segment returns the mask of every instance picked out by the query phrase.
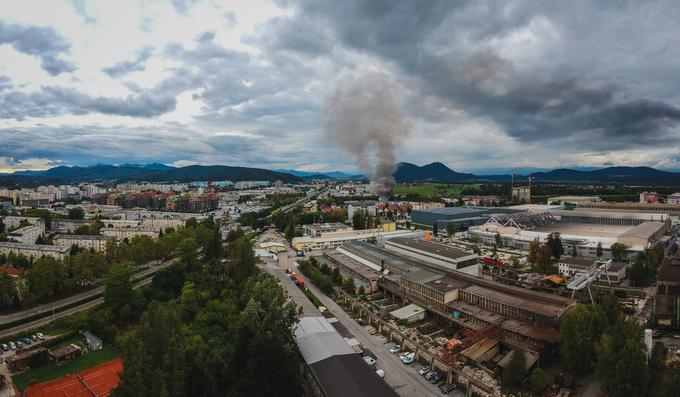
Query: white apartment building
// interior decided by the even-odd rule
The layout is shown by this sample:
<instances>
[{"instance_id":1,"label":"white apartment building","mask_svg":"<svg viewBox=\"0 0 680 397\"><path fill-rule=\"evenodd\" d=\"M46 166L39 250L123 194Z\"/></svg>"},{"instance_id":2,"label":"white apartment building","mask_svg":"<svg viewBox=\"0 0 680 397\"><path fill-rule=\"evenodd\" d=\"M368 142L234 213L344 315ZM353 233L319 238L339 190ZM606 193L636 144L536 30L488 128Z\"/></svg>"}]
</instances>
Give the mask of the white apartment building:
<instances>
[{"instance_id":1,"label":"white apartment building","mask_svg":"<svg viewBox=\"0 0 680 397\"><path fill-rule=\"evenodd\" d=\"M44 236L44 225L30 225L15 230L9 233L8 236L11 239L22 244L30 245L35 243L38 238Z\"/></svg>"},{"instance_id":2,"label":"white apartment building","mask_svg":"<svg viewBox=\"0 0 680 397\"><path fill-rule=\"evenodd\" d=\"M108 237L112 237L119 241L126 239L130 240L136 236L145 235L153 238L157 238L159 234L157 230L141 228L104 228L100 230L101 235Z\"/></svg>"},{"instance_id":3,"label":"white apartment building","mask_svg":"<svg viewBox=\"0 0 680 397\"><path fill-rule=\"evenodd\" d=\"M18 254L22 254L30 259L37 259L43 256L50 256L56 259L61 260L65 259L69 254L70 249L68 247L64 247L51 245L27 245L15 242L0 242L0 254L10 255L10 253Z\"/></svg>"},{"instance_id":4,"label":"white apartment building","mask_svg":"<svg viewBox=\"0 0 680 397\"><path fill-rule=\"evenodd\" d=\"M667 197L666 204L669 204L676 205L680 204L680 193L673 193Z\"/></svg>"},{"instance_id":5,"label":"white apartment building","mask_svg":"<svg viewBox=\"0 0 680 397\"><path fill-rule=\"evenodd\" d=\"M55 246L68 247L70 248L72 245L76 245L82 248L88 249L92 249L96 251L105 251L107 238L108 237L100 235L80 235L60 234L56 234L52 240Z\"/></svg>"}]
</instances>

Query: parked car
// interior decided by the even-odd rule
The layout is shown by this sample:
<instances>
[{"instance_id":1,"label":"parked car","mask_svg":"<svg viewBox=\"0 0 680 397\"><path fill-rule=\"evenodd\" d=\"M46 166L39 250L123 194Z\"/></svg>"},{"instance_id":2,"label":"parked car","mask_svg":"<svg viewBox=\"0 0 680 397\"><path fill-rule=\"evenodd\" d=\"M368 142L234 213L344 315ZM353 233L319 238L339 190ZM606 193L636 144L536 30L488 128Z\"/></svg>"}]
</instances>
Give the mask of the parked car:
<instances>
[{"instance_id":1,"label":"parked car","mask_svg":"<svg viewBox=\"0 0 680 397\"><path fill-rule=\"evenodd\" d=\"M13 341L10 341L9 344L10 349L15 350L16 350L17 346L16 345Z\"/></svg>"},{"instance_id":2,"label":"parked car","mask_svg":"<svg viewBox=\"0 0 680 397\"><path fill-rule=\"evenodd\" d=\"M426 366L425 366L417 372L424 377L429 371L430 373L430 367Z\"/></svg>"},{"instance_id":3,"label":"parked car","mask_svg":"<svg viewBox=\"0 0 680 397\"><path fill-rule=\"evenodd\" d=\"M376 369L376 373L380 378L384 378L384 370L380 369L378 369L377 371Z\"/></svg>"},{"instance_id":4,"label":"parked car","mask_svg":"<svg viewBox=\"0 0 680 397\"><path fill-rule=\"evenodd\" d=\"M9 350L9 345L5 344L2 344L2 350L7 351Z\"/></svg>"},{"instance_id":5,"label":"parked car","mask_svg":"<svg viewBox=\"0 0 680 397\"><path fill-rule=\"evenodd\" d=\"M31 338L33 341L37 341L38 339L37 335L32 335Z\"/></svg>"},{"instance_id":6,"label":"parked car","mask_svg":"<svg viewBox=\"0 0 680 397\"><path fill-rule=\"evenodd\" d=\"M16 348L20 348L23 347L23 343L21 341L17 341L15 342L16 344Z\"/></svg>"},{"instance_id":7,"label":"parked car","mask_svg":"<svg viewBox=\"0 0 680 397\"><path fill-rule=\"evenodd\" d=\"M43 334L39 332L36 335L38 339L43 340L44 338L44 334Z\"/></svg>"},{"instance_id":8,"label":"parked car","mask_svg":"<svg viewBox=\"0 0 680 397\"><path fill-rule=\"evenodd\" d=\"M362 358L364 359L364 360L368 365L373 366L375 365L376 361L373 357L367 356L366 356Z\"/></svg>"},{"instance_id":9,"label":"parked car","mask_svg":"<svg viewBox=\"0 0 680 397\"><path fill-rule=\"evenodd\" d=\"M455 384L451 383L452 384L447 384L441 387L440 391L441 389L442 394L448 394L452 391L456 389L457 387Z\"/></svg>"},{"instance_id":10,"label":"parked car","mask_svg":"<svg viewBox=\"0 0 680 397\"><path fill-rule=\"evenodd\" d=\"M436 375L437 375L437 372L433 371L429 371L431 372L426 373L425 377L428 381L429 380Z\"/></svg>"},{"instance_id":11,"label":"parked car","mask_svg":"<svg viewBox=\"0 0 680 397\"><path fill-rule=\"evenodd\" d=\"M435 374L430 380L431 383L433 384L437 384L442 379L440 375L439 374Z\"/></svg>"},{"instance_id":12,"label":"parked car","mask_svg":"<svg viewBox=\"0 0 680 397\"><path fill-rule=\"evenodd\" d=\"M23 337L22 339L21 337L21 343L22 341L25 345L29 345L33 342L32 341L31 339L27 337Z\"/></svg>"},{"instance_id":13,"label":"parked car","mask_svg":"<svg viewBox=\"0 0 680 397\"><path fill-rule=\"evenodd\" d=\"M402 360L403 362L404 357L412 353L407 351L402 353L399 356L400 360Z\"/></svg>"},{"instance_id":14,"label":"parked car","mask_svg":"<svg viewBox=\"0 0 680 397\"><path fill-rule=\"evenodd\" d=\"M394 346L390 349L390 353L398 353L400 351L401 347L400 345L396 345Z\"/></svg>"},{"instance_id":15,"label":"parked car","mask_svg":"<svg viewBox=\"0 0 680 397\"><path fill-rule=\"evenodd\" d=\"M415 353L410 353L407 355L402 359L403 363L408 364L412 363L415 359Z\"/></svg>"}]
</instances>

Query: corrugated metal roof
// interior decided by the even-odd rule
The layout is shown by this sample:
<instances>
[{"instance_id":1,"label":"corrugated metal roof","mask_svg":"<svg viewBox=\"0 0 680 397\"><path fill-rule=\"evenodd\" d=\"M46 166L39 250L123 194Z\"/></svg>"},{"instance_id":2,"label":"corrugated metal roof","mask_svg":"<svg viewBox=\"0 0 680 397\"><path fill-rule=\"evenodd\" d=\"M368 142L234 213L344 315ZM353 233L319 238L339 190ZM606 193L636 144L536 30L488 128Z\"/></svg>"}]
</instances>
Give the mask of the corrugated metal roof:
<instances>
[{"instance_id":1,"label":"corrugated metal roof","mask_svg":"<svg viewBox=\"0 0 680 397\"><path fill-rule=\"evenodd\" d=\"M295 331L296 339L299 348L306 362L310 365L314 363L335 355L350 354L356 354L353 350L329 322L323 317L302 317Z\"/></svg>"}]
</instances>

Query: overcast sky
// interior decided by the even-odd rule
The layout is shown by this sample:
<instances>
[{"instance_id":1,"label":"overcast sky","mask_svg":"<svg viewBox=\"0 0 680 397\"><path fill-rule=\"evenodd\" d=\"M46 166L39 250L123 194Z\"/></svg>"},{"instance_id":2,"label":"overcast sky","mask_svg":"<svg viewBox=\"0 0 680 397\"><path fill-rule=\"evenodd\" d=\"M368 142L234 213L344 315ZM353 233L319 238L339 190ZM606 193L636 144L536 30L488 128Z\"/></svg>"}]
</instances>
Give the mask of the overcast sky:
<instances>
[{"instance_id":1,"label":"overcast sky","mask_svg":"<svg viewBox=\"0 0 680 397\"><path fill-rule=\"evenodd\" d=\"M338 149L324 131L327 104L339 81L348 76L388 76L395 101L412 130L397 143L397 160L423 164L438 160L459 171L497 170L503 168L597 167L611 165L644 165L680 170L680 4L676 1L547 2L543 1L343 1L296 0L275 2L247 1L58 1L0 0L0 171L102 163L226 164L307 170L356 170L353 159Z\"/></svg>"}]
</instances>

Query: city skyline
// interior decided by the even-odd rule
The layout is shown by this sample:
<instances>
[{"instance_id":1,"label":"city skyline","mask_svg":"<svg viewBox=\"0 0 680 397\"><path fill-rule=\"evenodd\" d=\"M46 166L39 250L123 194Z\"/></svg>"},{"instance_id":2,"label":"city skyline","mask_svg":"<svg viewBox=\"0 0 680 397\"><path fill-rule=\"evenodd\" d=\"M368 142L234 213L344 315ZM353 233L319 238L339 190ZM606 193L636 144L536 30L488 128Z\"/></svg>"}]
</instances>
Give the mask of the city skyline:
<instances>
[{"instance_id":1,"label":"city skyline","mask_svg":"<svg viewBox=\"0 0 680 397\"><path fill-rule=\"evenodd\" d=\"M72 1L64 2L6 4L0 13L0 159L0 172L56 166L161 162L169 165L219 164L313 171L359 171L351 158L331 144L324 130L326 104L341 77L379 72L389 80L398 107L412 128L396 148L396 160L420 164L438 160L455 170L470 172L507 169L594 168L612 165L645 165L665 169L679 169L677 140L680 111L675 69L680 57L677 7L656 4L566 5L524 2L452 4L438 1L397 4L364 3L260 2L231 6L208 2L137 3L117 4Z\"/></svg>"}]
</instances>

